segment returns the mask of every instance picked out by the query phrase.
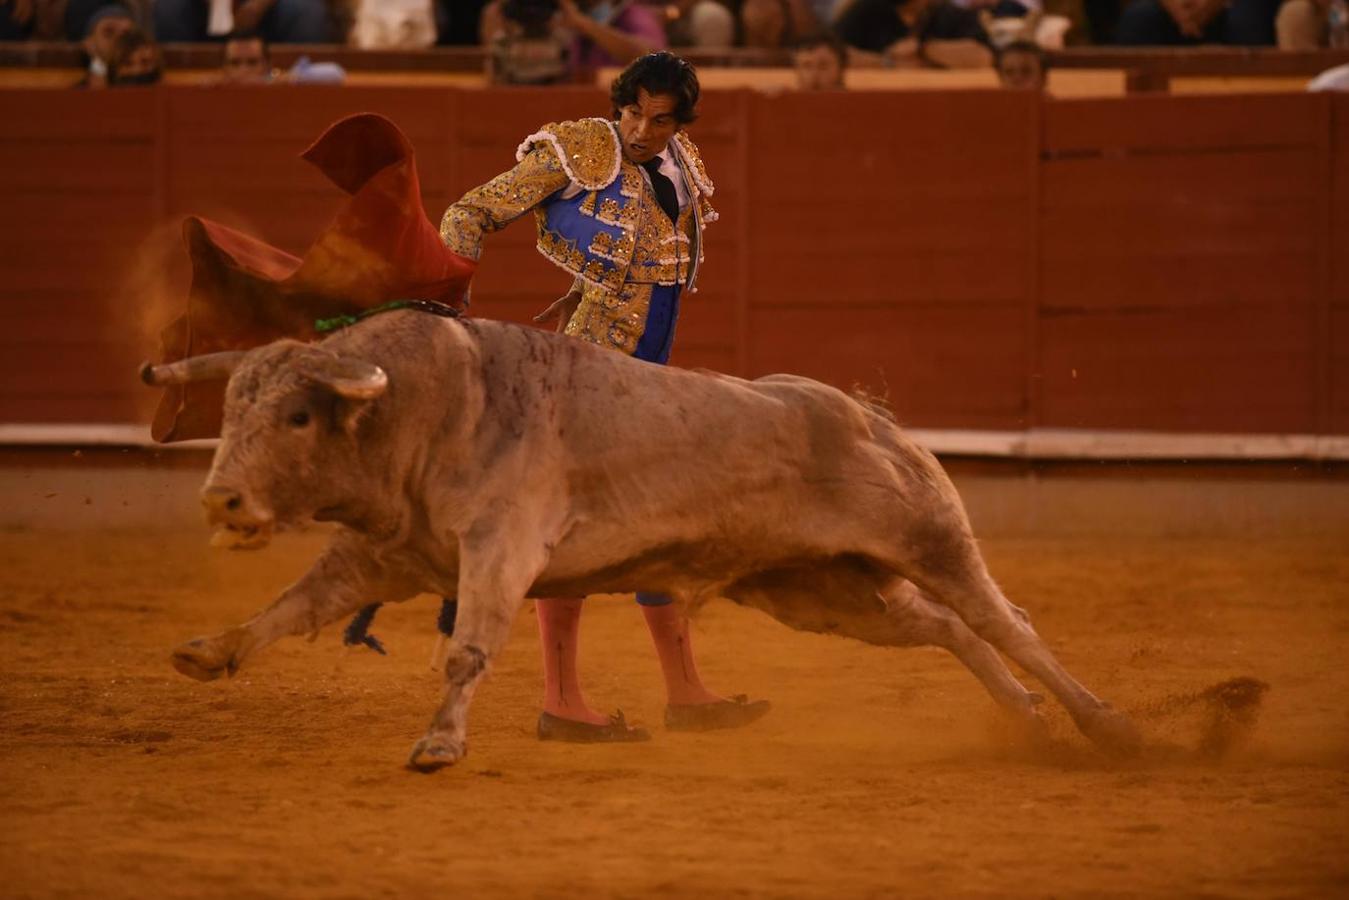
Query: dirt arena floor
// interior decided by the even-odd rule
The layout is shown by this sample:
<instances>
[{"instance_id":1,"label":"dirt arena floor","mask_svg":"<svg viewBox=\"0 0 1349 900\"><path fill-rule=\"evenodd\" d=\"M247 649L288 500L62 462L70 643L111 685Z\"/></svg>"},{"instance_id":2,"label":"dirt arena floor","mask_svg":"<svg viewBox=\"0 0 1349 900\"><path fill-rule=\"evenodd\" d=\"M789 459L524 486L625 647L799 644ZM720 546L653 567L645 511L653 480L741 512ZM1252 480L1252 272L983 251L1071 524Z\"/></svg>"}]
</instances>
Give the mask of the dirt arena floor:
<instances>
[{"instance_id":1,"label":"dirt arena floor","mask_svg":"<svg viewBox=\"0 0 1349 900\"><path fill-rule=\"evenodd\" d=\"M260 554L209 551L204 527L171 516L167 523L54 528L16 517L0 536L0 897L804 896L1233 897L1345 896L1349 889L1349 546L1346 529L1290 538L1265 535L993 536L983 542L992 571L1074 673L1136 718L1154 748L1139 761L1107 761L1076 736L1057 705L1047 708L1056 747L1032 751L1013 742L974 679L940 650L888 650L789 630L758 614L715 602L699 618L695 633L704 672L712 687L772 699L774 712L745 731L694 736L664 732L658 670L638 611L628 598L595 598L585 616L582 662L592 702L654 726L655 740L642 746L541 745L532 734L541 686L533 609L527 609L472 711L468 759L432 776L401 768L439 698L438 677L427 669L436 605L431 597L383 611L374 628L391 655L342 648L337 631L273 646L231 680L199 684L174 673L167 658L177 642L245 619L307 566L323 541L319 533L285 536ZM1232 707L1204 690L1234 678L1259 679ZM108 497L71 500L94 508Z\"/></svg>"}]
</instances>

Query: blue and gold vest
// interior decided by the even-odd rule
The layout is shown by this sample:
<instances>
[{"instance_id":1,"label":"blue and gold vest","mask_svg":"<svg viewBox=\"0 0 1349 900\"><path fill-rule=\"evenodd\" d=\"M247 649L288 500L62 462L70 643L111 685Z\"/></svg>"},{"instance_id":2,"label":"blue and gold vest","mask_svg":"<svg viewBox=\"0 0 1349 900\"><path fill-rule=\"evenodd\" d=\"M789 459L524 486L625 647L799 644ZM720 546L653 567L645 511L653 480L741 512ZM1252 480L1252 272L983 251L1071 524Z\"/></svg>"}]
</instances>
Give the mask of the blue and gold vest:
<instances>
[{"instance_id":1,"label":"blue and gold vest","mask_svg":"<svg viewBox=\"0 0 1349 900\"><path fill-rule=\"evenodd\" d=\"M707 199L714 191L694 144L679 132L670 145L683 174L689 202L674 224L666 217L639 167L623 159L619 137L612 121L596 118L548 125L525 140L516 152L518 160L542 145L555 151L572 186L580 192L563 200L561 192L535 208L539 252L584 282L582 303L567 330L570 334L631 353L635 346L645 320L645 302L651 285L679 285L692 292L701 254L703 226L717 218Z\"/></svg>"}]
</instances>

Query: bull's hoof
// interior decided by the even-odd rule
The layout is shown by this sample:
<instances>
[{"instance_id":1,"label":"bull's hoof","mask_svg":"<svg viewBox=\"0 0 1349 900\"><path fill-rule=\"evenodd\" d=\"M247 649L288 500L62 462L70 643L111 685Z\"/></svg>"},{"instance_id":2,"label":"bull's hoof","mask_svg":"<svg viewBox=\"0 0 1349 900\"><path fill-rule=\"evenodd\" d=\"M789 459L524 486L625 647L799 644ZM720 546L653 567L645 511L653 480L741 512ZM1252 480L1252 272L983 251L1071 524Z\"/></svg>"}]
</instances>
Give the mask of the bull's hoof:
<instances>
[{"instance_id":1,"label":"bull's hoof","mask_svg":"<svg viewBox=\"0 0 1349 900\"><path fill-rule=\"evenodd\" d=\"M172 652L171 663L178 672L199 681L209 681L237 671L243 634L241 629L233 629L218 635L196 638L181 645Z\"/></svg>"},{"instance_id":2,"label":"bull's hoof","mask_svg":"<svg viewBox=\"0 0 1349 900\"><path fill-rule=\"evenodd\" d=\"M1110 754L1122 757L1134 757L1142 752L1144 744L1142 735L1128 717L1106 705L1096 712L1090 719L1079 723L1082 732L1100 748Z\"/></svg>"},{"instance_id":3,"label":"bull's hoof","mask_svg":"<svg viewBox=\"0 0 1349 900\"><path fill-rule=\"evenodd\" d=\"M444 734L433 734L427 735L417 742L408 760L408 767L416 771L428 773L454 764L465 757L467 750L465 742Z\"/></svg>"}]
</instances>

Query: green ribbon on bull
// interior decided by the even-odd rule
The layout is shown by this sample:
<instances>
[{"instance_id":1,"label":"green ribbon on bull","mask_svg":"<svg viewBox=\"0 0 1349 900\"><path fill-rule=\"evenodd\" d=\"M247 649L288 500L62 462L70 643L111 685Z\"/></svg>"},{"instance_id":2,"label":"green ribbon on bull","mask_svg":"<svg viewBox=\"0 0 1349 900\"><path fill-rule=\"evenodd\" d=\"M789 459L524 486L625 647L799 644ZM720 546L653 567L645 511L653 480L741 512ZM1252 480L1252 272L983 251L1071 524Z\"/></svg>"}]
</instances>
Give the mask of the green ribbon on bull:
<instances>
[{"instance_id":1,"label":"green ribbon on bull","mask_svg":"<svg viewBox=\"0 0 1349 900\"><path fill-rule=\"evenodd\" d=\"M460 317L460 312L455 308L437 301L422 299L399 299L350 315L344 314L329 318L316 319L314 326L316 332L323 334L352 326L369 317L379 313L401 309L415 309L444 317L455 318Z\"/></svg>"}]
</instances>

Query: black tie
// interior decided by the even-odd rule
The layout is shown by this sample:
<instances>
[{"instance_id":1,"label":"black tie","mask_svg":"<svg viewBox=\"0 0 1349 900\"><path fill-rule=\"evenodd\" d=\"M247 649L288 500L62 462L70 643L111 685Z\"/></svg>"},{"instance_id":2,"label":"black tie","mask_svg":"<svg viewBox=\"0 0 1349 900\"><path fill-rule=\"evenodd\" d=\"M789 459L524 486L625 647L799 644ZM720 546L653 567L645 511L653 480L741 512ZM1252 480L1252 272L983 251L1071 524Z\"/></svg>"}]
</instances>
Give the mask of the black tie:
<instances>
[{"instance_id":1,"label":"black tie","mask_svg":"<svg viewBox=\"0 0 1349 900\"><path fill-rule=\"evenodd\" d=\"M676 190L672 181L659 171L661 160L658 156L641 164L650 177L653 188L661 207L673 223L677 223L679 208Z\"/></svg>"}]
</instances>

